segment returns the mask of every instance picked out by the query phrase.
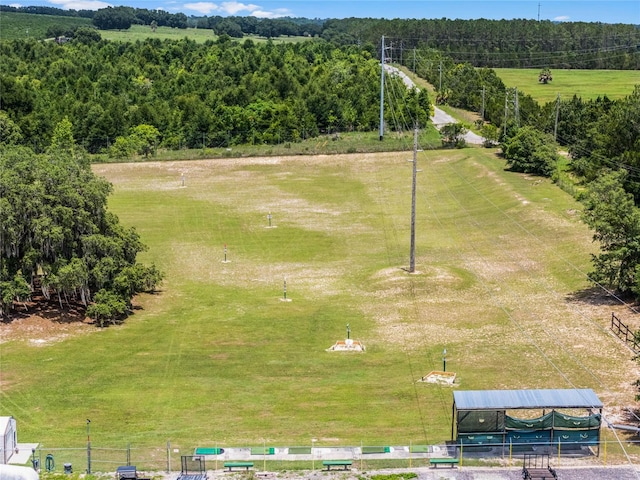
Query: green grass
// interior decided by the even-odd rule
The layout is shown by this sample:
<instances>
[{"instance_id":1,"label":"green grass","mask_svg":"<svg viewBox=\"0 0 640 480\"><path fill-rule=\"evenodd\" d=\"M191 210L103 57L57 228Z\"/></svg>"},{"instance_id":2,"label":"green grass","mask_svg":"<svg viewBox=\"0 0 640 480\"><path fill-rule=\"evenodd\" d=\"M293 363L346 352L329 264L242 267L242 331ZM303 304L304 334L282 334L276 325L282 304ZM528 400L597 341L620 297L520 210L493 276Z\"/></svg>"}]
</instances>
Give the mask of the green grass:
<instances>
[{"instance_id":1,"label":"green grass","mask_svg":"<svg viewBox=\"0 0 640 480\"><path fill-rule=\"evenodd\" d=\"M196 447L255 446L306 446L317 437L316 446L438 444L450 439L452 388L415 382L423 375L442 368L442 350L447 347L447 370L456 372L459 389L546 388L589 387L606 394L607 402L626 401L632 359L605 330L612 307L568 302L567 297L586 288L592 238L575 213L580 206L547 180L504 172L504 161L485 149L421 152L417 207L416 274L408 275L411 175L410 152L370 154L252 158L94 165L95 171L115 184L110 206L125 225L134 225L149 248L140 260L154 263L167 274L162 293L138 297L136 313L122 325L99 329L89 326L67 336L54 335L49 342L7 341L1 345L2 413L16 417L21 441L42 442L46 451L73 447L79 450L56 450L57 464L71 458L82 466L87 417L90 421L95 468L113 469L102 448L132 448L132 462L140 468L164 468L166 442L170 439L174 465ZM326 349L346 336L346 325L368 347L365 354L328 353ZM46 334L33 330L29 335L36 341ZM223 263L223 245L227 244L229 263ZM282 302L285 277L289 302ZM269 211L275 228L266 228Z\"/></svg>"},{"instance_id":2,"label":"green grass","mask_svg":"<svg viewBox=\"0 0 640 480\"><path fill-rule=\"evenodd\" d=\"M154 38L174 40L178 40L186 37L198 43L203 43L208 40L217 40L217 35L210 29L204 29L190 28L182 29L167 27L158 27L154 33L149 26L137 25L132 25L128 30L101 30L99 31L103 39L122 42L130 42L143 41L148 38ZM298 42L308 40L308 37L279 37L271 39L274 44L283 43ZM255 42L266 42L267 38L254 35L248 35L241 38L232 40L242 42L247 39L251 39Z\"/></svg>"},{"instance_id":3,"label":"green grass","mask_svg":"<svg viewBox=\"0 0 640 480\"><path fill-rule=\"evenodd\" d=\"M636 70L574 70L552 69L553 80L547 84L538 83L538 75L541 69L505 69L497 68L494 69L506 86L511 88L516 87L542 104L555 100L558 94L564 99L568 99L576 95L586 100L596 99L605 95L612 99L619 99L631 94L635 85L640 84L640 72Z\"/></svg>"},{"instance_id":4,"label":"green grass","mask_svg":"<svg viewBox=\"0 0 640 480\"><path fill-rule=\"evenodd\" d=\"M91 19L81 18L31 14L12 12L0 12L0 40L9 40L29 38L35 38L41 40L46 38L46 33L49 27L56 26L62 26L67 29L71 29L81 26L91 26Z\"/></svg>"}]
</instances>

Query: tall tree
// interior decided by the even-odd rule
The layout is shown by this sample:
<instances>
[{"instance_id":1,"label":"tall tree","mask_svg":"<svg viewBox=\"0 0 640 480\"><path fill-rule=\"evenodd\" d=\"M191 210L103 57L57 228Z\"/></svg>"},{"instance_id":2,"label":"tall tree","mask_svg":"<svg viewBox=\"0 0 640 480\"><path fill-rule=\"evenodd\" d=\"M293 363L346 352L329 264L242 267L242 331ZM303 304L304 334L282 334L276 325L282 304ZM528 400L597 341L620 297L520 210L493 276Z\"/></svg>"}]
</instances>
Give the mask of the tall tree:
<instances>
[{"instance_id":1,"label":"tall tree","mask_svg":"<svg viewBox=\"0 0 640 480\"><path fill-rule=\"evenodd\" d=\"M626 171L620 170L602 175L588 185L587 190L581 198L585 206L582 217L585 222L594 232L593 239L600 244L601 253L592 255L594 270L591 278L595 281L622 293L630 293L635 290L638 296L640 283L639 269L640 263L640 210L635 206L633 196L624 189Z\"/></svg>"}]
</instances>

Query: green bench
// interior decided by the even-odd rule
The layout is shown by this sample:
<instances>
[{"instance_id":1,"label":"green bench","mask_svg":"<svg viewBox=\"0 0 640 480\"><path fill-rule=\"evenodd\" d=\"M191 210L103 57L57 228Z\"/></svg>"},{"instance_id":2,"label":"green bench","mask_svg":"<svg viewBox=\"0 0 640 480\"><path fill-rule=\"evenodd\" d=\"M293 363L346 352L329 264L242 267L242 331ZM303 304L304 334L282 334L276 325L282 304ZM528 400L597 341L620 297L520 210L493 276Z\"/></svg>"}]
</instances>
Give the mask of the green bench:
<instances>
[{"instance_id":1,"label":"green bench","mask_svg":"<svg viewBox=\"0 0 640 480\"><path fill-rule=\"evenodd\" d=\"M323 466L327 466L327 470L330 470L332 466L340 466L344 467L344 470L348 470L348 466L349 468L352 464L352 461L348 460L325 460L327 461L323 461Z\"/></svg>"},{"instance_id":2,"label":"green bench","mask_svg":"<svg viewBox=\"0 0 640 480\"><path fill-rule=\"evenodd\" d=\"M244 468L247 470L253 467L254 466L253 462L225 462L224 464L224 468L228 468L230 472L233 468Z\"/></svg>"},{"instance_id":3,"label":"green bench","mask_svg":"<svg viewBox=\"0 0 640 480\"><path fill-rule=\"evenodd\" d=\"M431 465L435 468L437 468L439 464L440 465L450 465L452 469L455 465L459 464L459 459L457 458L430 458L429 460Z\"/></svg>"}]
</instances>

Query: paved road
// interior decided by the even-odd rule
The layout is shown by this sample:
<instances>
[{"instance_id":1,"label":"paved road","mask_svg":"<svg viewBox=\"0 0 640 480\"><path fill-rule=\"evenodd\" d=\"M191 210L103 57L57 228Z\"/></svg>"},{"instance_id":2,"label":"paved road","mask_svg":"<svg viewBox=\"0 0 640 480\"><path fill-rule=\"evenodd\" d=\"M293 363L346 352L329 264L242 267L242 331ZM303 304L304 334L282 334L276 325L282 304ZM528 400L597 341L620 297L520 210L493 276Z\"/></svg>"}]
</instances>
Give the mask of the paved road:
<instances>
[{"instance_id":1,"label":"paved road","mask_svg":"<svg viewBox=\"0 0 640 480\"><path fill-rule=\"evenodd\" d=\"M438 129L445 125L453 123L457 123L457 120L442 110L435 106L434 107L434 114L431 118L433 124ZM416 86L411 79L406 74L395 67L386 64L385 70L391 74L399 76L409 88ZM484 138L470 131L465 134L464 137L467 143L479 145L483 144Z\"/></svg>"}]
</instances>

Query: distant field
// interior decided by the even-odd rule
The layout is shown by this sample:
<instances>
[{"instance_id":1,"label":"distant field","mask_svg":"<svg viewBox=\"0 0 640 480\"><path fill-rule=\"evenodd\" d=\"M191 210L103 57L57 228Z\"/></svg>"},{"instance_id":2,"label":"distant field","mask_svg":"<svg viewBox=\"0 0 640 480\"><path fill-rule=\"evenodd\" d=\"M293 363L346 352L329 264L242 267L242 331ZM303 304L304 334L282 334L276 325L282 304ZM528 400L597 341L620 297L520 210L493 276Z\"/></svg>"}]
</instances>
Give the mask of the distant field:
<instances>
[{"instance_id":1,"label":"distant field","mask_svg":"<svg viewBox=\"0 0 640 480\"><path fill-rule=\"evenodd\" d=\"M632 93L635 85L640 83L640 72L632 70L628 71L608 70L570 70L552 69L553 80L546 85L538 82L538 75L541 69L504 69L496 68L495 71L507 87L516 87L542 104L555 100L559 93L564 100L576 95L586 100L601 97L605 95L612 99L622 98Z\"/></svg>"},{"instance_id":2,"label":"distant field","mask_svg":"<svg viewBox=\"0 0 640 480\"><path fill-rule=\"evenodd\" d=\"M48 28L52 26L62 26L66 28L71 28L79 26L93 26L90 19L70 17L18 13L13 12L0 12L0 40L9 40L30 37L38 39L44 39ZM156 32L152 32L150 26L133 25L127 30L99 30L100 35L107 40L126 42L142 41L147 38L174 39L181 39L187 37L199 43L203 43L208 40L215 40L217 37L212 30L192 28L182 29L166 27L158 27ZM308 40L308 37L278 37L271 40L275 43L287 43ZM256 42L266 42L266 38L253 35L248 35L239 40L251 39Z\"/></svg>"},{"instance_id":3,"label":"distant field","mask_svg":"<svg viewBox=\"0 0 640 480\"><path fill-rule=\"evenodd\" d=\"M167 275L161 294L138 297L136 313L122 325L100 330L88 325L24 323L21 333L9 334L14 325L0 324L2 347L2 414L16 416L21 441L42 442L45 454L55 448L78 448L56 452L56 461L82 465L85 419L90 418L94 469L109 468L99 448L133 446L132 462L142 468L164 469L166 440L184 455L198 446L299 446L318 438L316 446L437 444L450 439L452 387L417 382L424 375L443 368L442 351L447 349L447 371L455 372L459 389L534 388L594 388L605 400L608 414L634 402L633 380L640 376L631 353L607 332L613 305L590 296L583 301L592 246L591 235L578 218L579 204L546 179L505 172L504 161L486 149L420 152L416 223L416 274L408 274L411 191L411 152L368 154L273 157L94 165L95 171L115 184L109 204L125 225L134 225L149 249L140 260L156 263ZM366 354L330 353L324 350L347 336L347 323L352 337L366 344ZM285 278L288 302L282 301ZM225 244L229 263L223 262Z\"/></svg>"},{"instance_id":4,"label":"distant field","mask_svg":"<svg viewBox=\"0 0 640 480\"><path fill-rule=\"evenodd\" d=\"M62 26L66 28L72 28L80 26L91 26L91 20L84 18L28 14L13 12L0 12L0 40L9 40L33 37L31 38L42 39L46 38L46 32L50 26Z\"/></svg>"},{"instance_id":5,"label":"distant field","mask_svg":"<svg viewBox=\"0 0 640 480\"><path fill-rule=\"evenodd\" d=\"M150 26L133 25L127 30L99 30L102 38L113 41L129 42L142 41L148 38L173 39L181 39L186 37L198 43L203 43L208 40L215 40L217 37L212 30L192 28L182 29L166 27L158 27L156 32L152 32ZM271 40L275 43L281 43L301 41L306 40L306 37L278 37ZM267 41L267 38L250 35L233 41L243 41L246 39L251 39L256 42L262 42Z\"/></svg>"}]
</instances>

